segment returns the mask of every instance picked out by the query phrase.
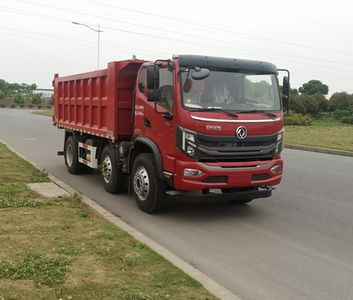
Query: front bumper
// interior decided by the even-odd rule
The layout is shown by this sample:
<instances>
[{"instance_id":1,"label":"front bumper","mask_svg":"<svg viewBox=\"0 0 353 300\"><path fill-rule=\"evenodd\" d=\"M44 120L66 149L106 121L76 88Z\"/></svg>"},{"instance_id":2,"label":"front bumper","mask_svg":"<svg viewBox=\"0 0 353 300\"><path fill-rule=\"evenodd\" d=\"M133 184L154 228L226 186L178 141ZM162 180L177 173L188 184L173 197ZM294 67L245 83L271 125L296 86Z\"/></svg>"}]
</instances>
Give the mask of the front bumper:
<instances>
[{"instance_id":1,"label":"front bumper","mask_svg":"<svg viewBox=\"0 0 353 300\"><path fill-rule=\"evenodd\" d=\"M175 160L175 172L173 178L173 186L177 190L189 191L207 189L232 188L245 187L271 186L278 185L281 181L283 166L283 160L281 158L277 158L267 161L234 162L223 162L213 163L186 161ZM197 169L203 172L201 175L196 177L184 177L184 169ZM282 172L275 174L270 170L276 166L280 166Z\"/></svg>"},{"instance_id":2,"label":"front bumper","mask_svg":"<svg viewBox=\"0 0 353 300\"><path fill-rule=\"evenodd\" d=\"M229 193L221 193L216 191L211 191L205 194L199 191L184 192L180 191L176 192L172 191L167 192L168 198L179 201L192 202L215 202L222 201L227 202L225 201L242 200L251 200L259 198L266 198L272 196L272 189L271 188L265 189L242 191L238 191Z\"/></svg>"}]
</instances>

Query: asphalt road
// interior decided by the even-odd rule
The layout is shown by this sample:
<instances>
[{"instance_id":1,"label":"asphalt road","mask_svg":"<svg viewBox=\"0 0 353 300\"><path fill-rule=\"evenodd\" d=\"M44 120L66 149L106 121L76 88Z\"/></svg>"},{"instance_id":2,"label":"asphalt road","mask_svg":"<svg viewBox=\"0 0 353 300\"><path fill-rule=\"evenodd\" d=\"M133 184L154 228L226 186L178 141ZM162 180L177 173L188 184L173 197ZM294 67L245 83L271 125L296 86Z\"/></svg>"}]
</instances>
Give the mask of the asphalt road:
<instances>
[{"instance_id":1,"label":"asphalt road","mask_svg":"<svg viewBox=\"0 0 353 300\"><path fill-rule=\"evenodd\" d=\"M40 165L59 178L93 199L113 213L164 246L244 299L353 299L353 158L286 149L284 154L285 162L285 175L281 186L276 190L271 198L256 200L243 208L227 203L205 203L201 204L177 203L172 204L168 211L159 215L148 215L139 211L132 197L127 195L111 195L105 192L97 174L88 174L76 176L68 174L64 165L63 157L56 157L56 151L62 150L63 132L51 126L51 118L31 114L27 111L0 109L0 138L26 157Z\"/></svg>"}]
</instances>

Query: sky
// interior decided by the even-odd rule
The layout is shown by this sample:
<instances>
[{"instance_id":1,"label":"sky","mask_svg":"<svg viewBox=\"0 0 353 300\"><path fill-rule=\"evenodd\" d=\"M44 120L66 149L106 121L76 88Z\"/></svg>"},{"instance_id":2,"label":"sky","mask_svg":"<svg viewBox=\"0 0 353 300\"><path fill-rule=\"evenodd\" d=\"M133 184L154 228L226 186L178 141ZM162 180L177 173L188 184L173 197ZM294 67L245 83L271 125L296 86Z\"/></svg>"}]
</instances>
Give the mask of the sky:
<instances>
[{"instance_id":1,"label":"sky","mask_svg":"<svg viewBox=\"0 0 353 300\"><path fill-rule=\"evenodd\" d=\"M97 65L98 34L83 26L71 24L73 21L88 25L96 29L99 23L102 31L100 35L100 68L105 68L108 62L129 59L134 55L141 59L150 60L170 58L175 54L195 54L258 60L272 62L279 68L288 68L291 72L291 86L295 88L312 79L318 79L329 86L330 94L343 91L353 93L353 20L352 15L353 5L352 1L307 1L251 0L245 1L231 0L180 0L176 1L164 0L145 1L139 0L68 0L54 1L32 0L0 0L0 78L10 82L36 83L39 88L50 88L54 74L66 75L95 70Z\"/></svg>"}]
</instances>

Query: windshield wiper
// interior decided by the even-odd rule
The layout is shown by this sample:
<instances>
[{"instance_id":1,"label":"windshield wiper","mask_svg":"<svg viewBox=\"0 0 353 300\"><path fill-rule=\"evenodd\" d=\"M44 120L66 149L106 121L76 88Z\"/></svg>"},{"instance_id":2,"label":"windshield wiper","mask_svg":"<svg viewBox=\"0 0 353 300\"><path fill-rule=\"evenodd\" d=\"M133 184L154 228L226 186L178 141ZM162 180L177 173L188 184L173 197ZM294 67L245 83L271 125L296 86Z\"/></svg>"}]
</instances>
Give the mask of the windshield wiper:
<instances>
[{"instance_id":1,"label":"windshield wiper","mask_svg":"<svg viewBox=\"0 0 353 300\"><path fill-rule=\"evenodd\" d=\"M254 110L247 110L241 111L237 111L238 114L255 113L260 113L265 114L273 118L277 117L277 115L266 111L261 110L257 110L253 109Z\"/></svg>"},{"instance_id":2,"label":"windshield wiper","mask_svg":"<svg viewBox=\"0 0 353 300\"><path fill-rule=\"evenodd\" d=\"M229 115L234 117L238 117L237 113L233 113L229 111L223 110L223 108L221 107L201 107L203 108L198 108L190 110L194 112L195 111L199 112L202 111L218 111L223 112Z\"/></svg>"}]
</instances>

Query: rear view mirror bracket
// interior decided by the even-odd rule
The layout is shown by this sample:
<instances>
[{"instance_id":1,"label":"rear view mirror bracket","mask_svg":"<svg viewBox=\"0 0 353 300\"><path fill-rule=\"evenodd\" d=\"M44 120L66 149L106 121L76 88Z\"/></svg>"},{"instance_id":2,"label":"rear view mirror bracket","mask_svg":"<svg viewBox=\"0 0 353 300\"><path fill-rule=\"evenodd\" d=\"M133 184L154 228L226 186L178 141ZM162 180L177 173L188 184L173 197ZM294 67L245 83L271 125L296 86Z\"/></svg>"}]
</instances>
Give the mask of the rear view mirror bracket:
<instances>
[{"instance_id":1,"label":"rear view mirror bracket","mask_svg":"<svg viewBox=\"0 0 353 300\"><path fill-rule=\"evenodd\" d=\"M290 83L290 74L289 70L285 69L278 69L279 72L286 72L287 74L288 75L283 77L282 91L283 95L282 98L283 108L287 113L288 115L289 109Z\"/></svg>"}]
</instances>

